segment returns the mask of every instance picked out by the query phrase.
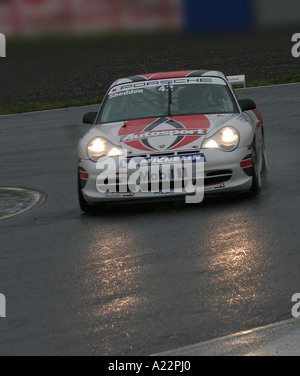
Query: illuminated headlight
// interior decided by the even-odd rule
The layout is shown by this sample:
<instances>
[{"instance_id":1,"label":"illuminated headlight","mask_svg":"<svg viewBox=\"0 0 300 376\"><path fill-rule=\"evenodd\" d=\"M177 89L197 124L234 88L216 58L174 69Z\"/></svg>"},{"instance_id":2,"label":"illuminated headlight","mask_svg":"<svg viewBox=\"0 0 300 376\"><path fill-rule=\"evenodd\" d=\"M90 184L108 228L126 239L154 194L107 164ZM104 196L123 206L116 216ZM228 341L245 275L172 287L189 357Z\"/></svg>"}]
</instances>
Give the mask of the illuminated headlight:
<instances>
[{"instance_id":1,"label":"illuminated headlight","mask_svg":"<svg viewBox=\"0 0 300 376\"><path fill-rule=\"evenodd\" d=\"M121 149L120 149L116 147L112 147L114 148L110 149L107 155L109 157L113 157L118 156L123 154Z\"/></svg>"},{"instance_id":2,"label":"illuminated headlight","mask_svg":"<svg viewBox=\"0 0 300 376\"><path fill-rule=\"evenodd\" d=\"M228 127L224 128L223 128L220 133L220 138L221 142L223 145L227 145L229 146L234 145L239 138L239 136L237 132L234 128Z\"/></svg>"},{"instance_id":3,"label":"illuminated headlight","mask_svg":"<svg viewBox=\"0 0 300 376\"><path fill-rule=\"evenodd\" d=\"M90 160L91 158L93 161L97 161L100 157L104 155L106 150L106 142L104 139L100 138L95 138L89 142L87 149Z\"/></svg>"},{"instance_id":4,"label":"illuminated headlight","mask_svg":"<svg viewBox=\"0 0 300 376\"><path fill-rule=\"evenodd\" d=\"M239 141L239 134L235 128L231 127L224 127L212 137L204 141L202 148L213 149L219 149L223 151L231 151L235 149L238 145Z\"/></svg>"},{"instance_id":5,"label":"illuminated headlight","mask_svg":"<svg viewBox=\"0 0 300 376\"><path fill-rule=\"evenodd\" d=\"M94 161L98 161L99 158L104 156L111 157L122 155L122 149L119 148L111 144L106 140L102 138L93 138L89 143L87 147L87 150L89 158Z\"/></svg>"}]
</instances>

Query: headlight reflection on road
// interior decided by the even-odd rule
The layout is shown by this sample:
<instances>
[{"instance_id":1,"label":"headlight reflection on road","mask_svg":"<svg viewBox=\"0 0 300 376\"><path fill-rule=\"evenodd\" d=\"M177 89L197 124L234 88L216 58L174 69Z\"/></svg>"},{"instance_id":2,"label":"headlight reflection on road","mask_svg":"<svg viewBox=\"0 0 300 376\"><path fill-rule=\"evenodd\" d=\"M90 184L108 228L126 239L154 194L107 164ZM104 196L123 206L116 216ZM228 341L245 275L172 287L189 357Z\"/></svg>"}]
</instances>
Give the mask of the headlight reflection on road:
<instances>
[{"instance_id":1,"label":"headlight reflection on road","mask_svg":"<svg viewBox=\"0 0 300 376\"><path fill-rule=\"evenodd\" d=\"M129 315L134 315L141 310L146 301L142 295L140 286L141 276L141 269L136 265L142 265L137 259L139 255L132 254L131 249L134 249L135 236L129 231L125 234L118 234L118 230L114 228L114 233L112 237L111 231L100 231L101 235L95 234L93 241L90 245L88 251L88 266L86 271L85 290L90 291L89 298L94 308L92 312L93 318L97 318L105 320L106 326L114 327L116 321Z\"/></svg>"},{"instance_id":2,"label":"headlight reflection on road","mask_svg":"<svg viewBox=\"0 0 300 376\"><path fill-rule=\"evenodd\" d=\"M208 267L211 275L217 279L216 285L218 288L218 294L221 293L223 306L238 310L242 303L251 304L263 290L263 277L260 270L262 259L260 254L260 250L262 246L260 236L257 232L257 224L253 223L236 221L229 225L228 221L223 225L216 229L214 238L211 241L211 256L208 262Z\"/></svg>"}]
</instances>

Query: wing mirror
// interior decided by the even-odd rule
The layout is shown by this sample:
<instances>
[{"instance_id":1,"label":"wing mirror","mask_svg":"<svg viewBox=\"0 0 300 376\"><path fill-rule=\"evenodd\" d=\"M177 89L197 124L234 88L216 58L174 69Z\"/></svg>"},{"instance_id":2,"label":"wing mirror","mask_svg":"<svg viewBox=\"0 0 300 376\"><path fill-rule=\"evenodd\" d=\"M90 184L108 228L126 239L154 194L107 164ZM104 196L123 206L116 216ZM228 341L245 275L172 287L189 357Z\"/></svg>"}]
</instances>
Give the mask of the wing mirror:
<instances>
[{"instance_id":1,"label":"wing mirror","mask_svg":"<svg viewBox=\"0 0 300 376\"><path fill-rule=\"evenodd\" d=\"M94 124L98 113L96 112L90 112L86 113L83 117L83 118L82 122L86 124Z\"/></svg>"},{"instance_id":2,"label":"wing mirror","mask_svg":"<svg viewBox=\"0 0 300 376\"><path fill-rule=\"evenodd\" d=\"M250 110L252 110L256 109L256 105L254 101L250 99L241 99L239 100L238 101L238 102L241 108L242 112Z\"/></svg>"}]
</instances>

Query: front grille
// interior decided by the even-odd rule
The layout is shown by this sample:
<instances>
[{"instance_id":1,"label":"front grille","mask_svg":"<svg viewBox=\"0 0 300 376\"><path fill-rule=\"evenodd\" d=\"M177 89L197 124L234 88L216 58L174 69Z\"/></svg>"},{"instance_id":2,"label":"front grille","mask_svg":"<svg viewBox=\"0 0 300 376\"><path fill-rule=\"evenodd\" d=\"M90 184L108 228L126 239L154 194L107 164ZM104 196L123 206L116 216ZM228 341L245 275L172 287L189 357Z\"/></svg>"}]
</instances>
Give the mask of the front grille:
<instances>
[{"instance_id":1,"label":"front grille","mask_svg":"<svg viewBox=\"0 0 300 376\"><path fill-rule=\"evenodd\" d=\"M198 154L201 152L198 150L193 149L195 150L188 150L177 152L160 152L145 154L136 154L138 155L129 154L127 155L127 159L142 158L156 157L160 157L182 155L187 155Z\"/></svg>"},{"instance_id":2,"label":"front grille","mask_svg":"<svg viewBox=\"0 0 300 376\"><path fill-rule=\"evenodd\" d=\"M207 177L213 176L226 175L230 175L232 174L232 170L216 170L218 171L208 172L206 174Z\"/></svg>"}]
</instances>

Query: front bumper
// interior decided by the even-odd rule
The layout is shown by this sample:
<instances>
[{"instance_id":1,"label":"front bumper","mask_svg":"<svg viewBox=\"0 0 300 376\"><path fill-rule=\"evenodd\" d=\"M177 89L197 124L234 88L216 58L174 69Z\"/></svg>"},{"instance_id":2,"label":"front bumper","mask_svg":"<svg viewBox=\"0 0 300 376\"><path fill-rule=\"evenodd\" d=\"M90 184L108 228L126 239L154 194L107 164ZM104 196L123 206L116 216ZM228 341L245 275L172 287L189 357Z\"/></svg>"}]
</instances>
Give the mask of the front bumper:
<instances>
[{"instance_id":1,"label":"front bumper","mask_svg":"<svg viewBox=\"0 0 300 376\"><path fill-rule=\"evenodd\" d=\"M243 148L238 148L231 152L225 152L214 149L207 149L200 151L205 155L204 170L204 196L219 193L248 191L251 187L252 183L251 168L252 163L251 154L251 146ZM172 189L172 181L170 191L166 192L160 188L159 192L147 191L149 192L132 192L130 189L123 193L116 190L111 190L108 186L108 191L100 193L97 187L97 180L100 172L97 168L97 163L87 160L79 160L79 178L83 197L88 203L93 204L104 202L123 201L139 199L152 199L157 198L187 196L185 192L177 192ZM195 184L195 181L190 183Z\"/></svg>"}]
</instances>

